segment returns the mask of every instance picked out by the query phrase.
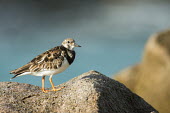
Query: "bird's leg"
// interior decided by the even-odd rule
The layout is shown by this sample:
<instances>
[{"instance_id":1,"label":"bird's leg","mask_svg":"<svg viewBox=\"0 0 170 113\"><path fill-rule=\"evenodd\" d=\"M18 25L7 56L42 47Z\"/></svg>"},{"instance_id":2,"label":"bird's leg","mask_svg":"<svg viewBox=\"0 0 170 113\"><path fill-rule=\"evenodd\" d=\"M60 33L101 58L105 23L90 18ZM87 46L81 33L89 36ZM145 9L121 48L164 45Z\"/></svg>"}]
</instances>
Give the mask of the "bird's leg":
<instances>
[{"instance_id":1,"label":"bird's leg","mask_svg":"<svg viewBox=\"0 0 170 113\"><path fill-rule=\"evenodd\" d=\"M43 76L42 79L42 91L45 93L49 91L50 90L45 90L45 84L44 86L45 80L45 76Z\"/></svg>"},{"instance_id":2,"label":"bird's leg","mask_svg":"<svg viewBox=\"0 0 170 113\"><path fill-rule=\"evenodd\" d=\"M64 88L65 87L63 87L56 89L55 90L54 84L52 80L52 74L49 78L50 84L51 82L52 90L53 91L58 91Z\"/></svg>"}]
</instances>

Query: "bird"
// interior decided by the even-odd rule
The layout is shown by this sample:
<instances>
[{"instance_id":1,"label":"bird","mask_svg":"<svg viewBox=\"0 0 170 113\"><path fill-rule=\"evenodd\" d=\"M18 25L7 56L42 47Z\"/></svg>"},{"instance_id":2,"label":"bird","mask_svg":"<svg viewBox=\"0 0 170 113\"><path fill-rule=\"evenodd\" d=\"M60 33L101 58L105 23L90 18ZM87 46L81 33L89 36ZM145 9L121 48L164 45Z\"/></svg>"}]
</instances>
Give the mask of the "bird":
<instances>
[{"instance_id":1,"label":"bird","mask_svg":"<svg viewBox=\"0 0 170 113\"><path fill-rule=\"evenodd\" d=\"M10 71L10 75L11 74L15 75L10 79L13 79L17 77L25 75L42 76L42 91L45 93L51 91L58 91L64 88L65 87L63 87L56 89L55 90L54 84L52 80L53 75L59 74L60 73L66 70L73 62L75 58L76 52L75 54L74 48L77 47L81 47L80 45L76 44L74 39L70 38L68 38L64 40L60 46L57 46L49 50L48 50L32 59L32 60L25 65L17 69ZM49 80L51 84L52 88L52 90L46 90L45 87L45 77L48 76L49 76Z\"/></svg>"}]
</instances>

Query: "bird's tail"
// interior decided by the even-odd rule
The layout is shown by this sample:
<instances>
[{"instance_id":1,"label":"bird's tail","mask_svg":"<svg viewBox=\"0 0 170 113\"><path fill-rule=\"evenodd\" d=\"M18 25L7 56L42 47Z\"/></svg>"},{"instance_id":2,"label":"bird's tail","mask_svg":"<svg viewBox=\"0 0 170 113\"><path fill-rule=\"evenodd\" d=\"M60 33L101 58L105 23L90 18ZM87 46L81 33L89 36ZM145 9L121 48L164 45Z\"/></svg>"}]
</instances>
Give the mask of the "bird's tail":
<instances>
[{"instance_id":1,"label":"bird's tail","mask_svg":"<svg viewBox=\"0 0 170 113\"><path fill-rule=\"evenodd\" d=\"M10 71L10 74L14 74L16 76L14 76L10 79L13 79L19 76L26 75L23 73L28 72L29 72L29 70L30 64L27 64L17 69Z\"/></svg>"},{"instance_id":2,"label":"bird's tail","mask_svg":"<svg viewBox=\"0 0 170 113\"><path fill-rule=\"evenodd\" d=\"M18 74L14 76L9 80L11 80L17 77L18 76L20 75ZM12 74L11 72L10 74Z\"/></svg>"}]
</instances>

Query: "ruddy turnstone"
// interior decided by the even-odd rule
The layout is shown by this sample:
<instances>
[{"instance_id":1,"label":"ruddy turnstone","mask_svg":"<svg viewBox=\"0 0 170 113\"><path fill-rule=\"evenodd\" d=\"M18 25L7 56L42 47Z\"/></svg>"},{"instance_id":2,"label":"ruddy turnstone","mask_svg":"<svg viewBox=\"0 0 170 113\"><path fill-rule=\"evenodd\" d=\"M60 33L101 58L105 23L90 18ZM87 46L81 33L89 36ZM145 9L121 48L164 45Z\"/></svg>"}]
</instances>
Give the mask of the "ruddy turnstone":
<instances>
[{"instance_id":1,"label":"ruddy turnstone","mask_svg":"<svg viewBox=\"0 0 170 113\"><path fill-rule=\"evenodd\" d=\"M77 44L76 44L74 39L68 38L69 39L65 39L62 43L61 46L58 46L51 49L39 55L32 60L30 62L23 66L10 72L10 74L14 74L15 76L10 79L12 79L20 76L27 75L42 76L42 91L44 92L53 91L57 91L62 89L64 87L56 89L55 89L54 85L52 81L52 76L56 74L60 73L67 69L73 62L75 58L75 54L74 47L82 47ZM45 90L44 84L45 78L45 76L50 76L49 79L50 82L52 87L52 90Z\"/></svg>"}]
</instances>

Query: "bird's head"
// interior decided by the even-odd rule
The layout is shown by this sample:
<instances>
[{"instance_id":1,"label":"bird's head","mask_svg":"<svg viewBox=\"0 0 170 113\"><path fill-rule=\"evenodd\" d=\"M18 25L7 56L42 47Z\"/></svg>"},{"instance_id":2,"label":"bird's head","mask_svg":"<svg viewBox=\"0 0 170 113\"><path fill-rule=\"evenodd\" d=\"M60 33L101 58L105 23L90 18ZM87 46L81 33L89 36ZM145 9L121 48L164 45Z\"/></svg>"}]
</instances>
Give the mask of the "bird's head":
<instances>
[{"instance_id":1,"label":"bird's head","mask_svg":"<svg viewBox=\"0 0 170 113\"><path fill-rule=\"evenodd\" d=\"M80 45L76 44L74 39L70 38L65 39L62 43L62 45L66 48L70 50L73 50L75 46L76 47L82 47Z\"/></svg>"}]
</instances>

